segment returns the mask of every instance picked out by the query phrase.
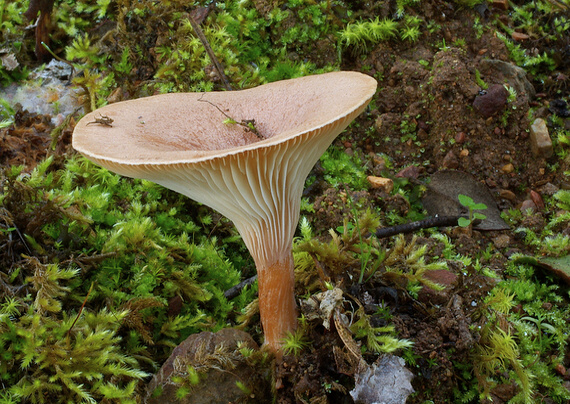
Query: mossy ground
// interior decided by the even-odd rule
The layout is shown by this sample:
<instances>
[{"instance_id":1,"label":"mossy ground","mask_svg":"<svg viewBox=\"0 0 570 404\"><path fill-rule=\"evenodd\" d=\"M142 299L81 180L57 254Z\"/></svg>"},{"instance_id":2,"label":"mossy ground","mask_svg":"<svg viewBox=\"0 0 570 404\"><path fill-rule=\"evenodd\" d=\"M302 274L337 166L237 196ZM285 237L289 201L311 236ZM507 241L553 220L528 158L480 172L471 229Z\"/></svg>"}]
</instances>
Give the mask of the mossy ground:
<instances>
[{"instance_id":1,"label":"mossy ground","mask_svg":"<svg viewBox=\"0 0 570 404\"><path fill-rule=\"evenodd\" d=\"M415 376L409 403L488 402L566 402L570 401L569 286L547 268L561 269L570 251L569 124L569 5L567 1L511 1L506 9L455 1L265 1L205 2L105 0L94 2L58 0L49 21L49 46L53 53L73 63L76 73L70 83L83 91L80 101L86 111L110 102L165 92L222 90L224 84L188 20L191 15L201 26L234 89L247 88L270 81L340 69L361 71L377 78L380 88L370 107L336 141L308 178L296 251L299 300L336 286L343 290L342 311L352 319L350 330L368 364L393 347ZM255 296L255 286L228 301L223 292L256 272L254 265L232 224L215 212L149 182L121 178L90 163L70 149L71 133L80 111L55 133L49 116L36 116L3 101L0 108L0 355L1 402L139 402L149 378L183 339L193 333L238 325L247 317L246 330L261 342L258 318L243 316ZM420 185L395 175L404 169L422 181L443 167L464 170L489 187L511 230L482 232L455 229L425 230L413 236L377 240L366 235L375 228L423 218ZM345 341L333 327L327 331L319 316L304 320L303 334L288 342L292 350L276 373L282 385L277 394L279 403L349 402L354 371ZM34 53L36 37L21 14L30 3L0 1L1 49L20 63L15 69L0 68L1 85L19 81L40 64ZM488 84L518 85L511 73L491 68L488 59L523 67L535 94L520 91L494 116L483 118L472 107L474 92ZM527 129L535 118L546 119L555 150L551 157L533 156ZM369 187L367 175L393 177L395 188L389 192ZM444 291L437 291L429 274L453 274Z\"/></svg>"}]
</instances>

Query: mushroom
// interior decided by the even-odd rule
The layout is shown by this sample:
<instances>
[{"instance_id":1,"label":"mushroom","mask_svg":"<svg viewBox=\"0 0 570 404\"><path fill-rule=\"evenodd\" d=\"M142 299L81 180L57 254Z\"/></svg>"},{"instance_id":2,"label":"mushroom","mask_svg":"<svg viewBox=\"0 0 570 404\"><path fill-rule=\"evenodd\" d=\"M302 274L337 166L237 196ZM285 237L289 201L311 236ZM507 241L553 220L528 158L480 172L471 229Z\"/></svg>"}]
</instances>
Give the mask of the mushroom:
<instances>
[{"instance_id":1,"label":"mushroom","mask_svg":"<svg viewBox=\"0 0 570 404\"><path fill-rule=\"evenodd\" d=\"M73 136L73 147L91 161L124 176L149 180L185 195L218 211L233 221L255 261L258 277L260 315L265 337L264 344L277 354L286 334L295 330L297 314L294 293L294 264L292 254L292 241L299 217L300 203L304 182L311 169L336 136L367 106L375 92L377 84L373 78L357 72L334 72L269 83L252 89L227 92L165 94L111 104L86 115L77 123Z\"/></svg>"}]
</instances>

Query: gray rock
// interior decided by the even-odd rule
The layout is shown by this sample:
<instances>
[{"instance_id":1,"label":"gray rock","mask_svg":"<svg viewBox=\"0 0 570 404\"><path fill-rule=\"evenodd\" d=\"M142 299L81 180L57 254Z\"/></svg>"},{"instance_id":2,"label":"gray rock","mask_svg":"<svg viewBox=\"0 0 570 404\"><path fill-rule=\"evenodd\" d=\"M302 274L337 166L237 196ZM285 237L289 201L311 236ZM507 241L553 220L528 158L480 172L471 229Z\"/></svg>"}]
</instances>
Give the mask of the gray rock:
<instances>
[{"instance_id":1,"label":"gray rock","mask_svg":"<svg viewBox=\"0 0 570 404\"><path fill-rule=\"evenodd\" d=\"M528 79L526 71L522 68L504 61L495 59L485 59L480 61L479 68L487 77L493 77L493 81L498 82L503 82L505 81L516 90L518 96L525 96L529 99L535 96L535 89ZM502 77L497 77L498 74Z\"/></svg>"}]
</instances>

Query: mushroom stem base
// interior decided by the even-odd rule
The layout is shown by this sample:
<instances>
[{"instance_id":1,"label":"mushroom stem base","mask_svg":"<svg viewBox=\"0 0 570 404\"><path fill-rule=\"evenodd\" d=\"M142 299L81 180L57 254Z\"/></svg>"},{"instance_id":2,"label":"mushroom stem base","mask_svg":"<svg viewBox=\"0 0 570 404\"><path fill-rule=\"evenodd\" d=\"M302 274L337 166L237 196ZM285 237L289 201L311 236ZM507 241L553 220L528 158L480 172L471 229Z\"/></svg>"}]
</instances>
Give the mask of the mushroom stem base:
<instances>
[{"instance_id":1,"label":"mushroom stem base","mask_svg":"<svg viewBox=\"0 0 570 404\"><path fill-rule=\"evenodd\" d=\"M294 332L297 325L297 312L294 294L294 261L291 253L279 261L268 265L257 265L259 292L259 305L261 320L265 337L264 345L276 354L280 353L283 340L289 332Z\"/></svg>"}]
</instances>

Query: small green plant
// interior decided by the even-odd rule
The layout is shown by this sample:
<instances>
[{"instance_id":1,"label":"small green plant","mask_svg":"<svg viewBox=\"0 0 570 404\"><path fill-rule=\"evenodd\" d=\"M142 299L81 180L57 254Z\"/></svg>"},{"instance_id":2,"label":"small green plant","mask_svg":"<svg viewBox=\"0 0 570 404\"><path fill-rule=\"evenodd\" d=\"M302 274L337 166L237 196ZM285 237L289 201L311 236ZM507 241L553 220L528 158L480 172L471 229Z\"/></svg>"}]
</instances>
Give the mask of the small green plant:
<instances>
[{"instance_id":1,"label":"small green plant","mask_svg":"<svg viewBox=\"0 0 570 404\"><path fill-rule=\"evenodd\" d=\"M304 327L299 327L296 331L292 333L288 333L286 337L284 338L282 347L285 354L288 355L298 356L304 349L310 346L310 342L306 336Z\"/></svg>"},{"instance_id":2,"label":"small green plant","mask_svg":"<svg viewBox=\"0 0 570 404\"><path fill-rule=\"evenodd\" d=\"M483 90L489 89L488 88L488 84L481 78L481 74L479 70L475 69L475 80L478 86Z\"/></svg>"},{"instance_id":3,"label":"small green plant","mask_svg":"<svg viewBox=\"0 0 570 404\"><path fill-rule=\"evenodd\" d=\"M381 327L375 327L370 324L371 317L364 312L364 308L360 307L355 314L359 319L350 326L350 327L355 339L364 339L364 343L370 351L378 353L390 353L400 349L409 348L413 346L413 342L405 339L397 339L394 325L390 325Z\"/></svg>"},{"instance_id":4,"label":"small green plant","mask_svg":"<svg viewBox=\"0 0 570 404\"><path fill-rule=\"evenodd\" d=\"M418 246L416 236L408 244L402 235L398 235L393 247L386 253L386 257L382 263L385 270L377 275L386 281L406 290L412 297L417 298L418 294L422 287L426 286L434 290L444 290L443 286L428 279L425 275L427 271L446 269L448 264L442 260L437 260L427 264L425 255L427 250L427 245Z\"/></svg>"},{"instance_id":5,"label":"small green plant","mask_svg":"<svg viewBox=\"0 0 570 404\"><path fill-rule=\"evenodd\" d=\"M458 197L460 204L468 209L468 218L462 217L458 219L458 225L462 227L468 227L472 225L475 220L482 220L486 219L486 216L476 211L479 210L483 210L488 209L486 205L482 203L475 203L471 197L465 195L459 194Z\"/></svg>"},{"instance_id":6,"label":"small green plant","mask_svg":"<svg viewBox=\"0 0 570 404\"><path fill-rule=\"evenodd\" d=\"M377 17L376 19L369 21L362 21L354 23L349 23L339 34L340 44L345 47L353 47L356 51L365 52L370 46L382 41L390 39L397 35L398 22L390 19L385 19L381 20Z\"/></svg>"}]
</instances>

